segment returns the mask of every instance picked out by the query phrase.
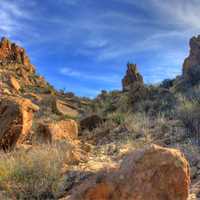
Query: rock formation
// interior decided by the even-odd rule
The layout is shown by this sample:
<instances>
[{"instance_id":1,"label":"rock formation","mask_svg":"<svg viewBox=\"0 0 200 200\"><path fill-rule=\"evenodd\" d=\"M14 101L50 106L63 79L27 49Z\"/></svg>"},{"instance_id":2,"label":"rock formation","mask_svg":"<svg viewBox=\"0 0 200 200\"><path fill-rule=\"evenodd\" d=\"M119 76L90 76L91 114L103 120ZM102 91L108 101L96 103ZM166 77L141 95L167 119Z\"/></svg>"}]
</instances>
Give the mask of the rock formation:
<instances>
[{"instance_id":1,"label":"rock formation","mask_svg":"<svg viewBox=\"0 0 200 200\"><path fill-rule=\"evenodd\" d=\"M124 159L120 167L113 169L109 169L105 172L101 172L83 183L72 191L72 195L65 199L70 200L165 200L163 199L172 200L187 200L189 192L190 178L188 163L182 154L177 150L164 148L155 145L151 145L147 147L128 154Z\"/></svg>"},{"instance_id":2,"label":"rock formation","mask_svg":"<svg viewBox=\"0 0 200 200\"><path fill-rule=\"evenodd\" d=\"M12 43L6 38L2 38L0 42L0 63L5 65L8 64L13 63L22 64L28 67L26 68L33 71L34 71L34 69L30 62L30 61L27 55L26 54L25 50L14 43Z\"/></svg>"},{"instance_id":3,"label":"rock formation","mask_svg":"<svg viewBox=\"0 0 200 200\"><path fill-rule=\"evenodd\" d=\"M183 76L185 80L189 81L193 84L197 83L200 79L200 35L196 37L193 37L190 41L190 52L189 56L185 59L183 66Z\"/></svg>"},{"instance_id":4,"label":"rock formation","mask_svg":"<svg viewBox=\"0 0 200 200\"><path fill-rule=\"evenodd\" d=\"M74 107L73 101L66 100L56 91L55 91L43 77L37 75L35 69L25 51L25 50L14 43L10 42L7 38L2 38L0 42L0 88L1 92L0 101L0 149L9 149L21 144L25 144L30 137L35 137L36 133L32 131L33 118L35 127L39 127L38 132L42 135L36 137L45 139L49 141L60 140L70 138L75 139L78 135L78 130L77 123L72 120L60 120L62 119L78 117L79 112L75 105ZM54 121L51 116L55 117L57 122L52 122ZM43 121L48 121L48 123L39 123Z\"/></svg>"},{"instance_id":5,"label":"rock formation","mask_svg":"<svg viewBox=\"0 0 200 200\"><path fill-rule=\"evenodd\" d=\"M4 93L8 94L9 93L16 94L20 93L21 90L26 91L35 89L37 91L44 91L48 89L49 87L48 83L45 81L43 77L37 75L34 67L31 63L29 58L26 53L25 50L14 43L12 43L6 38L2 38L0 42L0 79L1 87L3 88L2 92L4 95Z\"/></svg>"},{"instance_id":6,"label":"rock formation","mask_svg":"<svg viewBox=\"0 0 200 200\"><path fill-rule=\"evenodd\" d=\"M49 123L40 123L38 124L37 135L37 140L41 142L42 143L50 143L55 142L61 140L77 139L78 137L78 128L77 123L73 120L61 120L61 121Z\"/></svg>"},{"instance_id":7,"label":"rock formation","mask_svg":"<svg viewBox=\"0 0 200 200\"><path fill-rule=\"evenodd\" d=\"M30 101L30 100L19 97L11 97L7 98L1 98L0 101L0 148L3 149L9 149L14 147L18 144L21 144L27 141L28 139L32 125L33 116L34 112L38 110L39 108Z\"/></svg>"},{"instance_id":8,"label":"rock formation","mask_svg":"<svg viewBox=\"0 0 200 200\"><path fill-rule=\"evenodd\" d=\"M58 178L61 174L64 182L61 181L62 189L62 193L57 196L63 198L68 195L67 199L74 200L173 200L187 200L190 181L190 175L188 163L182 154L177 150L163 148L155 145L151 145L143 149L128 153L127 144L123 144L126 151L121 151L121 143L134 137L134 142L146 142L146 133L135 134L131 126L130 131L124 122L123 115L117 110L121 103L125 107L132 109L134 104L143 101L148 94L150 103L154 102L164 96L169 91L164 89L160 92L148 89L144 84L143 79L137 70L136 64L128 64L127 72L122 82L124 92L120 91L112 92L109 94L103 91L97 100L96 104L101 105L99 108L105 116L98 115L95 109L96 105L93 100L83 99L76 97L71 93L59 92L55 90L47 83L43 77L37 75L33 66L24 49L15 44L11 43L8 39L3 38L0 43L0 87L1 91L0 102L0 150L9 150L19 145L19 147L28 145L32 149L41 147L38 142L51 144L55 142L62 148L66 141L81 149L80 155L84 154L87 162L67 166L64 160L58 166ZM187 78L192 76L188 66L193 66L193 58L196 67L199 64L198 57L191 49L191 56L185 61L184 68L184 73ZM80 130L83 134L78 134L78 124L73 118L79 119ZM155 104L154 109L156 113L157 104ZM102 105L102 100L107 103ZM26 176L27 172L21 175ZM158 100L158 105L162 104ZM93 171L89 166L92 165ZM112 112L113 116L109 116ZM116 118L114 115L116 111Z\"/></svg>"},{"instance_id":9,"label":"rock formation","mask_svg":"<svg viewBox=\"0 0 200 200\"><path fill-rule=\"evenodd\" d=\"M135 83L139 83L143 84L143 78L137 70L137 66L134 64L129 64L128 63L127 68L126 74L122 81L123 91L127 91L130 90L131 85L133 85Z\"/></svg>"}]
</instances>

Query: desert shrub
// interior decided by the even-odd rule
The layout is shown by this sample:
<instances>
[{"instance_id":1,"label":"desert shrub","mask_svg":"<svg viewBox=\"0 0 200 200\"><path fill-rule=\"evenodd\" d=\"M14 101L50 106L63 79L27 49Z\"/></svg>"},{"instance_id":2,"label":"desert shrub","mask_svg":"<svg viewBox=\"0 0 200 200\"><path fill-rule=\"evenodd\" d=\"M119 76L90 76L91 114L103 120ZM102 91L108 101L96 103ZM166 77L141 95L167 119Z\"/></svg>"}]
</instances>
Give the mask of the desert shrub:
<instances>
[{"instance_id":1,"label":"desert shrub","mask_svg":"<svg viewBox=\"0 0 200 200\"><path fill-rule=\"evenodd\" d=\"M102 93L97 96L93 101L90 106L91 112L95 113L94 112L103 117L105 117L109 114L117 111L120 106L121 108L121 104L119 104L119 102L121 98L122 97L120 92L119 91L115 91L109 92L102 91Z\"/></svg>"},{"instance_id":2,"label":"desert shrub","mask_svg":"<svg viewBox=\"0 0 200 200\"><path fill-rule=\"evenodd\" d=\"M70 145L66 143L61 145L52 147L53 146L45 146L35 147L27 151L25 150L20 150L8 153L7 154L3 153L0 154L0 186L2 190L4 190L9 197L15 199L53 199L53 193L56 192L57 186L60 180L61 172L64 163L72 159L72 149Z\"/></svg>"},{"instance_id":3,"label":"desert shrub","mask_svg":"<svg viewBox=\"0 0 200 200\"><path fill-rule=\"evenodd\" d=\"M112 121L118 125L122 125L125 121L125 114L116 112L115 113L111 113L108 117L108 119L112 120Z\"/></svg>"},{"instance_id":4,"label":"desert shrub","mask_svg":"<svg viewBox=\"0 0 200 200\"><path fill-rule=\"evenodd\" d=\"M66 115L61 116L59 120L75 120L75 121L79 119L78 116L73 116L65 114Z\"/></svg>"},{"instance_id":5,"label":"desert shrub","mask_svg":"<svg viewBox=\"0 0 200 200\"><path fill-rule=\"evenodd\" d=\"M145 113L141 113L140 112L136 113L133 113L135 114L129 113L128 112L125 118L125 125L129 132L136 133L148 134L149 131L150 121L149 115L148 117Z\"/></svg>"},{"instance_id":6,"label":"desert shrub","mask_svg":"<svg viewBox=\"0 0 200 200\"><path fill-rule=\"evenodd\" d=\"M148 91L146 96L141 101L136 104L137 112L144 112L148 115L155 116L161 113L165 114L166 116L170 116L174 109L176 104L176 99L173 93L172 93L167 89L162 88L155 86L148 86Z\"/></svg>"},{"instance_id":7,"label":"desert shrub","mask_svg":"<svg viewBox=\"0 0 200 200\"><path fill-rule=\"evenodd\" d=\"M81 135L85 137L81 138L87 142L90 141L90 142L95 144L104 143L103 138L108 138L110 134L117 126L117 124L111 120L106 120L105 122L101 124L97 127L91 131L90 131L87 129L83 130L81 134Z\"/></svg>"},{"instance_id":8,"label":"desert shrub","mask_svg":"<svg viewBox=\"0 0 200 200\"><path fill-rule=\"evenodd\" d=\"M142 100L146 99L146 98L148 94L148 88L141 83L139 82L137 82L135 83L130 86L130 90L128 92L129 100L129 104L135 112L137 109L137 104L141 102Z\"/></svg>"},{"instance_id":9,"label":"desert shrub","mask_svg":"<svg viewBox=\"0 0 200 200\"><path fill-rule=\"evenodd\" d=\"M170 79L166 79L163 81L162 82L160 85L160 87L162 87L168 89L172 87L174 82L175 81Z\"/></svg>"},{"instance_id":10,"label":"desert shrub","mask_svg":"<svg viewBox=\"0 0 200 200\"><path fill-rule=\"evenodd\" d=\"M198 99L190 97L189 99L183 96L180 96L179 99L179 106L177 107L177 111L178 117L182 122L185 127L187 131L187 136L190 138L195 138L195 140L200 146L200 102Z\"/></svg>"},{"instance_id":11,"label":"desert shrub","mask_svg":"<svg viewBox=\"0 0 200 200\"><path fill-rule=\"evenodd\" d=\"M129 98L127 93L122 93L116 102L116 104L115 102L117 112L126 113L128 112L130 107L129 102Z\"/></svg>"}]
</instances>

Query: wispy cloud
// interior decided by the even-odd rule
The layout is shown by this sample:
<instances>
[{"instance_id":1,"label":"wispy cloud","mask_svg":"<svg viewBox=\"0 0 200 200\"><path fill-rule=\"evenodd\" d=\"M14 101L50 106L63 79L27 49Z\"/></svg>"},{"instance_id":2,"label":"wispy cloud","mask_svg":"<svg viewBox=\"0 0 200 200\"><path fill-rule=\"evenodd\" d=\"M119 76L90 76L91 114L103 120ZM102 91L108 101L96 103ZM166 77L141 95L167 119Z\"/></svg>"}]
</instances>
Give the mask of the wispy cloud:
<instances>
[{"instance_id":1,"label":"wispy cloud","mask_svg":"<svg viewBox=\"0 0 200 200\"><path fill-rule=\"evenodd\" d=\"M15 0L7 0L0 3L0 30L1 34L8 36L17 41L26 41L28 44L28 49L34 57L39 69L45 66L46 77L59 72L59 76L69 76L77 82L82 79L86 82L90 81L96 84L104 83L109 88L119 87L123 74L122 70L127 61L139 62L142 74L147 82L157 82L164 78L168 78L173 77L180 73L183 60L187 53L187 42L190 37L200 32L200 0L146 0L142 1L134 0L102 0L101 2L97 0L78 0L37 1ZM98 92L98 88L89 85L85 86L90 94ZM61 69L57 66L80 66L75 68L69 67L64 67ZM49 67L51 64L56 67L50 70ZM93 67L99 66L97 72ZM76 90L82 86L80 83ZM91 66L86 68L82 66Z\"/></svg>"},{"instance_id":2,"label":"wispy cloud","mask_svg":"<svg viewBox=\"0 0 200 200\"><path fill-rule=\"evenodd\" d=\"M169 19L172 20L172 23L177 23L177 24L186 28L200 29L199 19L200 17L200 11L199 13L200 7L200 1L196 0L183 1L181 0L167 0L163 1L157 0L152 0L153 4L160 10L163 15Z\"/></svg>"},{"instance_id":3,"label":"wispy cloud","mask_svg":"<svg viewBox=\"0 0 200 200\"><path fill-rule=\"evenodd\" d=\"M90 80L92 81L93 80L97 81L102 82L102 81L108 83L118 83L120 78L120 76L116 74L111 74L109 75L105 73L103 75L101 74L92 74L79 71L77 71L71 68L65 67L60 69L60 74L66 76L78 78Z\"/></svg>"},{"instance_id":4,"label":"wispy cloud","mask_svg":"<svg viewBox=\"0 0 200 200\"><path fill-rule=\"evenodd\" d=\"M29 16L28 15L27 12L26 12L20 8L20 3L17 3L13 1L9 1L10 0L6 1L2 1L0 5L0 11L1 9L0 16L0 21L1 21L0 25L0 29L2 33L6 35L11 36L15 35L22 27L22 23L20 23L20 18L24 18Z\"/></svg>"}]
</instances>

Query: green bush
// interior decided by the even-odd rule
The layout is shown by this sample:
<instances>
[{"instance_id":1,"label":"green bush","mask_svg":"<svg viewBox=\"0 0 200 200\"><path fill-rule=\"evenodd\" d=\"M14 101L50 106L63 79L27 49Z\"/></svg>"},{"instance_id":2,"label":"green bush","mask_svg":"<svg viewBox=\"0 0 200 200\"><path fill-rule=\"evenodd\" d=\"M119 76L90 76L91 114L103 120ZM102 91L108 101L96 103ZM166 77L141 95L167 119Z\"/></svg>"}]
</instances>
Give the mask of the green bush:
<instances>
[{"instance_id":1,"label":"green bush","mask_svg":"<svg viewBox=\"0 0 200 200\"><path fill-rule=\"evenodd\" d=\"M125 120L125 115L123 113L119 113L115 112L117 113L113 113L109 115L109 119L110 119L115 123L118 125L120 125L124 124Z\"/></svg>"}]
</instances>

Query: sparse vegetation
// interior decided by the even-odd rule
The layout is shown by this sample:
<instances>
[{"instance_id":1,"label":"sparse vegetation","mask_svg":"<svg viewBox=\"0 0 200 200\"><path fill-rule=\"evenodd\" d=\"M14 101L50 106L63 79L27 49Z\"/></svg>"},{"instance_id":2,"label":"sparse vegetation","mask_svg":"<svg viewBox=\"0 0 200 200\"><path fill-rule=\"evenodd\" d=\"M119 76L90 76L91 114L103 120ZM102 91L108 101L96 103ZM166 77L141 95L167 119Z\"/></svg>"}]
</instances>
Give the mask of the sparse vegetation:
<instances>
[{"instance_id":1,"label":"sparse vegetation","mask_svg":"<svg viewBox=\"0 0 200 200\"><path fill-rule=\"evenodd\" d=\"M9 198L16 199L53 199L54 194L58 188L57 188L60 181L61 180L62 170L65 164L72 162L74 158L73 155L73 148L70 144L66 143L62 143L54 146L47 146L49 145L35 147L28 150L23 149L12 152L6 154L2 152L0 155L0 186L3 191L5 191Z\"/></svg>"},{"instance_id":2,"label":"sparse vegetation","mask_svg":"<svg viewBox=\"0 0 200 200\"><path fill-rule=\"evenodd\" d=\"M94 100L84 97L77 97L74 93L68 92L64 89L57 91L42 77L37 74L28 57L22 49L5 38L0 43L0 64L2 68L0 72L2 97L0 103L0 148L6 152L0 152L0 199L17 199L21 200L30 199L58 199L67 195L77 186L90 176L96 175L108 168L117 171L120 164L128 152L153 143L163 146L179 148L184 152L193 168L191 177L200 177L200 88L199 84L200 76L200 36L190 42L191 48L190 55L184 62L182 74L172 80L168 79L157 85L146 85L137 69L137 65L128 63L126 74L122 80L122 90L107 91L103 90ZM161 157L158 156L158 162L153 162L150 158L150 165L143 169L149 170L149 166L159 163ZM187 176L186 182L189 183L189 170L183 170L183 175ZM181 167L181 162L177 162L176 155L175 160L176 169ZM11 84L11 76L18 84ZM159 147L152 145L154 149L163 149ZM115 188L119 187L119 182L116 177L117 184ZM120 184L123 183L124 175L120 180ZM162 172L164 182L166 173ZM189 167L185 160L185 169ZM144 164L149 157L145 157ZM161 156L160 150L156 153ZM137 174L132 176L133 180ZM100 182L100 178L95 184ZM155 180L157 185L157 176ZM154 170L152 174L156 174Z\"/></svg>"},{"instance_id":3,"label":"sparse vegetation","mask_svg":"<svg viewBox=\"0 0 200 200\"><path fill-rule=\"evenodd\" d=\"M182 97L179 97L179 105L177 109L177 115L184 125L187 131L186 133L188 138L193 138L195 142L199 144L200 146L200 102L198 98L197 100L195 96L188 98L184 96L180 96Z\"/></svg>"}]
</instances>

